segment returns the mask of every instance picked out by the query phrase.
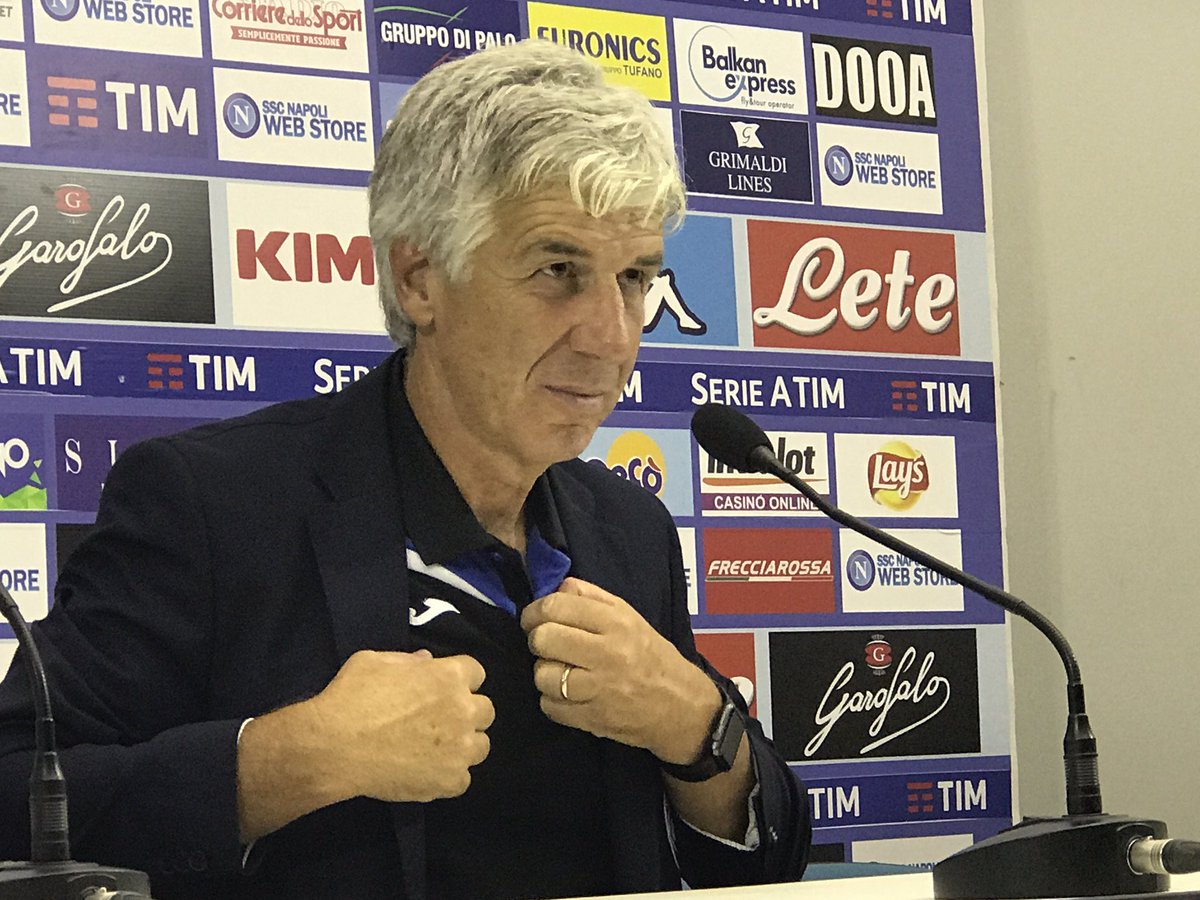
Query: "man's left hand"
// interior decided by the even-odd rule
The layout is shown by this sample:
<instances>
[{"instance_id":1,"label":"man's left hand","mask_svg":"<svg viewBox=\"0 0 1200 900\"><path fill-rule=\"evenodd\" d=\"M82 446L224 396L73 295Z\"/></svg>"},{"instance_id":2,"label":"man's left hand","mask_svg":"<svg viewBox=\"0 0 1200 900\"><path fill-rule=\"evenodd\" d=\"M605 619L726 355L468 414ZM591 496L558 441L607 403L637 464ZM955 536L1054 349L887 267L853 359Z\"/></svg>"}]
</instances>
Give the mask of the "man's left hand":
<instances>
[{"instance_id":1,"label":"man's left hand","mask_svg":"<svg viewBox=\"0 0 1200 900\"><path fill-rule=\"evenodd\" d=\"M567 578L557 591L529 604L522 613L521 624L527 635L529 648L535 656L534 681L541 694L541 708L552 721L634 746L646 748L666 763L687 764L696 761L722 699L719 690L702 670L688 660L623 599L581 579Z\"/></svg>"}]
</instances>

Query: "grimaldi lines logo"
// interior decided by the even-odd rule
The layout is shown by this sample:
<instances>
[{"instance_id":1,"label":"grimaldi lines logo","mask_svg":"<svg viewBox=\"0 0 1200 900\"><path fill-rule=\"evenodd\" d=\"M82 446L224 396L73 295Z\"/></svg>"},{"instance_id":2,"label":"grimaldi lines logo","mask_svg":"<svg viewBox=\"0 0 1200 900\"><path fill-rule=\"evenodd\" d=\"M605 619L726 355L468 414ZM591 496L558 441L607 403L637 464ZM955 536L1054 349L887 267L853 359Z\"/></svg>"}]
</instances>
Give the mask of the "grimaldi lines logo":
<instances>
[{"instance_id":1,"label":"grimaldi lines logo","mask_svg":"<svg viewBox=\"0 0 1200 900\"><path fill-rule=\"evenodd\" d=\"M109 174L20 169L18 177L11 178L0 207L0 314L189 323L214 323L213 288L207 188L203 181L132 177Z\"/></svg>"},{"instance_id":2,"label":"grimaldi lines logo","mask_svg":"<svg viewBox=\"0 0 1200 900\"><path fill-rule=\"evenodd\" d=\"M609 81L639 89L650 99L669 101L671 96L665 19L657 16L583 8L531 1L527 6L530 36L567 46L596 61L604 70Z\"/></svg>"},{"instance_id":3,"label":"grimaldi lines logo","mask_svg":"<svg viewBox=\"0 0 1200 900\"><path fill-rule=\"evenodd\" d=\"M775 632L769 635L770 671L775 742L789 761L804 761L955 754L980 752L977 646L974 629L897 629L886 633L849 631Z\"/></svg>"},{"instance_id":4,"label":"grimaldi lines logo","mask_svg":"<svg viewBox=\"0 0 1200 900\"><path fill-rule=\"evenodd\" d=\"M960 336L955 241L953 234L791 222L752 220L747 222L754 346L760 347L960 356Z\"/></svg>"}]
</instances>

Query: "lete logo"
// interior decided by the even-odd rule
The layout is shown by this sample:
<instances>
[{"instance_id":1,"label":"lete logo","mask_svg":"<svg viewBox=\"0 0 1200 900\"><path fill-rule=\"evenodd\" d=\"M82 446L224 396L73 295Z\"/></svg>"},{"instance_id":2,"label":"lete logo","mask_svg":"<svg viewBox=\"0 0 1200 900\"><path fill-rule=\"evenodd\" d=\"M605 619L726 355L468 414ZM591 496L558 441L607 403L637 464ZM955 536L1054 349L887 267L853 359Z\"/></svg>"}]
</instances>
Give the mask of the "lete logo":
<instances>
[{"instance_id":1,"label":"lete logo","mask_svg":"<svg viewBox=\"0 0 1200 900\"><path fill-rule=\"evenodd\" d=\"M89 236L66 243L58 240L23 241L19 249L0 263L0 287L26 264L54 266L72 264L59 285L59 292L67 298L49 306L46 312L55 313L115 292L151 278L166 267L172 257L173 243L167 234L152 230L138 234L150 213L150 203L142 203L133 214L122 236L115 225L125 208L125 199L118 194L110 200L98 217ZM79 285L90 265L101 257L119 257L125 261L159 254L163 257L154 267L132 278L73 297L69 296ZM38 218L38 207L30 205L20 212L0 234L0 249L11 245L11 240L24 234L36 225Z\"/></svg>"},{"instance_id":2,"label":"lete logo","mask_svg":"<svg viewBox=\"0 0 1200 900\"><path fill-rule=\"evenodd\" d=\"M888 686L872 691L842 692L835 701L834 696L851 681L855 671L855 662L847 661L831 681L816 711L814 722L820 728L804 748L804 755L809 758L816 754L839 721L848 716L875 713L867 734L874 739L860 748L859 754L864 755L917 728L935 718L950 703L951 683L945 676L929 674L935 663L935 652L927 652L914 678L902 677L912 669L917 657L917 650L910 646L904 652ZM889 715L898 704L906 704L922 714L920 718L892 730L886 730Z\"/></svg>"}]
</instances>

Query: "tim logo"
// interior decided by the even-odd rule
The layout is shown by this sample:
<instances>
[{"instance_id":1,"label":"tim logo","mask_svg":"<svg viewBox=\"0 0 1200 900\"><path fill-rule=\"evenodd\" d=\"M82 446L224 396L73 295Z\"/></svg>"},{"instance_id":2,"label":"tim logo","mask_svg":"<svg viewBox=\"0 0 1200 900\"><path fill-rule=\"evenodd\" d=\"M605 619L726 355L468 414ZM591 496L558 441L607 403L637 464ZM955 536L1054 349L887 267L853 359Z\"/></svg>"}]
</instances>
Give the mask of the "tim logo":
<instances>
[{"instance_id":1,"label":"tim logo","mask_svg":"<svg viewBox=\"0 0 1200 900\"><path fill-rule=\"evenodd\" d=\"M864 0L866 15L871 18L884 21L895 20L898 16L903 21L912 21L920 23L947 25L945 0Z\"/></svg>"},{"instance_id":2,"label":"tim logo","mask_svg":"<svg viewBox=\"0 0 1200 900\"><path fill-rule=\"evenodd\" d=\"M251 96L244 93L234 93L228 97L223 107L223 119L232 134L240 138L249 138L257 132L261 122L261 118L258 106Z\"/></svg>"},{"instance_id":3,"label":"tim logo","mask_svg":"<svg viewBox=\"0 0 1200 900\"><path fill-rule=\"evenodd\" d=\"M115 106L115 130L122 132L137 130L148 134L156 131L160 134L183 130L192 136L198 135L197 95L194 87L185 87L177 99L168 85L105 80L103 87ZM98 83L95 79L52 75L45 78L48 89L49 123L53 126L75 127L95 130L101 125L98 116Z\"/></svg>"},{"instance_id":4,"label":"tim logo","mask_svg":"<svg viewBox=\"0 0 1200 900\"><path fill-rule=\"evenodd\" d=\"M677 286L674 271L666 267L652 281L646 295L643 325L643 334L649 334L657 327L664 313L668 312L675 321L677 329L680 333L693 336L699 336L707 333L708 327L688 306Z\"/></svg>"},{"instance_id":5,"label":"tim logo","mask_svg":"<svg viewBox=\"0 0 1200 900\"><path fill-rule=\"evenodd\" d=\"M868 459L868 485L872 498L879 504L898 511L910 509L930 487L928 464L923 454L901 441L890 441Z\"/></svg>"},{"instance_id":6,"label":"tim logo","mask_svg":"<svg viewBox=\"0 0 1200 900\"><path fill-rule=\"evenodd\" d=\"M75 184L65 184L59 186L55 192L55 207L58 212L69 219L76 219L85 216L92 211L90 192L83 186Z\"/></svg>"}]
</instances>

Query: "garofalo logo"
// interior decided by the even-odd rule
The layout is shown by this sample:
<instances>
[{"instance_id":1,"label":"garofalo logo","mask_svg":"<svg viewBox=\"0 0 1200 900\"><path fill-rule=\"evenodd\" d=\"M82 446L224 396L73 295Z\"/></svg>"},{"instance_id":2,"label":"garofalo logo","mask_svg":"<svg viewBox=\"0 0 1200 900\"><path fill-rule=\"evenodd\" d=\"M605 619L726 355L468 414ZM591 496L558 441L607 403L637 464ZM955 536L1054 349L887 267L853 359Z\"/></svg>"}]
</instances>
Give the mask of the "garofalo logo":
<instances>
[{"instance_id":1,"label":"garofalo logo","mask_svg":"<svg viewBox=\"0 0 1200 900\"><path fill-rule=\"evenodd\" d=\"M204 182L72 172L69 180L60 173L17 170L0 205L0 314L176 322L214 322L207 192Z\"/></svg>"},{"instance_id":2,"label":"garofalo logo","mask_svg":"<svg viewBox=\"0 0 1200 900\"><path fill-rule=\"evenodd\" d=\"M980 751L978 684L975 633L973 629L897 630L883 635L877 632L777 632L770 635L772 695L775 741L790 761L929 755L976 752Z\"/></svg>"}]
</instances>

